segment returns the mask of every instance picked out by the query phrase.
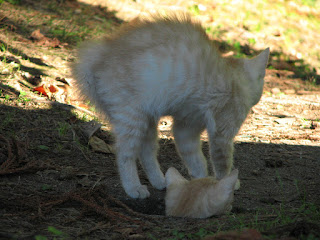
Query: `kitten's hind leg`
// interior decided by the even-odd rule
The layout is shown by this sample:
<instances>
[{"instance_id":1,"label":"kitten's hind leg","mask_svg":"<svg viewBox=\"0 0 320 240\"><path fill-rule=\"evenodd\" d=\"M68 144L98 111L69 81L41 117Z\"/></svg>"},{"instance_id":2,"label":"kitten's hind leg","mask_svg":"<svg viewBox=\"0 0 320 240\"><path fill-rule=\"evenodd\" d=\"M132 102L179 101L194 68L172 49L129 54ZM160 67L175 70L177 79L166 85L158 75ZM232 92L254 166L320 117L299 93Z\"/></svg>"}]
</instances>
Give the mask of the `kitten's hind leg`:
<instances>
[{"instance_id":1,"label":"kitten's hind leg","mask_svg":"<svg viewBox=\"0 0 320 240\"><path fill-rule=\"evenodd\" d=\"M157 123L158 122L154 120L150 120L148 128L145 135L142 139L142 143L140 151L140 156L139 156L143 167L146 173L151 184L156 188L160 190L165 188L165 180L164 175L161 170L159 164L157 160L158 140Z\"/></svg>"},{"instance_id":2,"label":"kitten's hind leg","mask_svg":"<svg viewBox=\"0 0 320 240\"><path fill-rule=\"evenodd\" d=\"M148 124L146 120L133 111L129 112L131 114L129 119L128 112L122 112L122 114L114 114L112 119L113 127L114 132L116 137L116 146L117 162L122 185L125 191L130 197L143 199L149 197L150 194L146 186L141 184L138 174L136 162L141 148L142 139L144 136L148 126Z\"/></svg>"},{"instance_id":3,"label":"kitten's hind leg","mask_svg":"<svg viewBox=\"0 0 320 240\"><path fill-rule=\"evenodd\" d=\"M173 132L177 149L180 154L182 159L184 160L191 175L196 178L202 178L207 176L207 163L202 151L201 146L200 135L204 128L198 124L187 125L182 121L174 121Z\"/></svg>"},{"instance_id":4,"label":"kitten's hind leg","mask_svg":"<svg viewBox=\"0 0 320 240\"><path fill-rule=\"evenodd\" d=\"M146 185L142 185L139 178L137 169L136 160L136 155L127 154L126 150L123 148L118 148L119 150L117 154L118 170L119 168L120 177L122 184L123 187L126 193L132 198L138 198L143 199L149 197L150 195Z\"/></svg>"}]
</instances>

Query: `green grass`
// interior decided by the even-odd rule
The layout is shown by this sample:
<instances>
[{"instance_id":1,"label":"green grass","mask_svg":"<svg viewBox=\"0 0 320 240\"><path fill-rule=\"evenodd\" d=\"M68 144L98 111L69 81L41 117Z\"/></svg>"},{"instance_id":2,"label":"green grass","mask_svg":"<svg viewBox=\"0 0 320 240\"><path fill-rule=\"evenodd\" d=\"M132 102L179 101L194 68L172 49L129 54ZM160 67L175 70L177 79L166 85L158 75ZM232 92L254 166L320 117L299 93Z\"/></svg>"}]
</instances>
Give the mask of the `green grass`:
<instances>
[{"instance_id":1,"label":"green grass","mask_svg":"<svg viewBox=\"0 0 320 240\"><path fill-rule=\"evenodd\" d=\"M24 91L20 91L20 92L19 96L17 100L19 101L17 102L26 103L31 101L31 99L27 97L27 93Z\"/></svg>"},{"instance_id":2,"label":"green grass","mask_svg":"<svg viewBox=\"0 0 320 240\"><path fill-rule=\"evenodd\" d=\"M4 3L2 2L7 2L14 5L19 5L21 2L21 0L0 0L0 4Z\"/></svg>"},{"instance_id":3,"label":"green grass","mask_svg":"<svg viewBox=\"0 0 320 240\"><path fill-rule=\"evenodd\" d=\"M301 0L301 2L304 6L305 5L312 7L316 7L318 0Z\"/></svg>"},{"instance_id":4,"label":"green grass","mask_svg":"<svg viewBox=\"0 0 320 240\"><path fill-rule=\"evenodd\" d=\"M190 6L188 9L193 15L200 15L200 11L199 6L195 4L195 5Z\"/></svg>"},{"instance_id":5,"label":"green grass","mask_svg":"<svg viewBox=\"0 0 320 240\"><path fill-rule=\"evenodd\" d=\"M57 126L58 133L60 137L66 136L69 131L71 128L71 127L68 123L64 122L58 122L58 128Z\"/></svg>"},{"instance_id":6,"label":"green grass","mask_svg":"<svg viewBox=\"0 0 320 240\"><path fill-rule=\"evenodd\" d=\"M223 222L228 222L229 228L225 229L221 226L221 219L212 219L212 222L197 231L191 233L178 230L174 230L168 235L170 235L169 239L173 240L186 239L195 240L204 238L205 236L214 235L221 232L221 230L226 231L234 230L235 231L242 231L245 229L255 229L262 233L266 233L273 229L281 228L282 226L286 226L297 222L303 220L307 222L316 223L320 222L320 209L318 205L306 201L306 193L302 192L299 187L296 180L295 183L298 195L301 196L300 201L300 206L295 208L291 206L286 202L275 205L270 205L269 209L256 209L250 216L239 214L230 213L223 218ZM310 234L308 235L301 235L298 239L313 240L320 239L311 234ZM281 192L283 192L284 188L281 176L277 173L276 175ZM266 239L277 239L279 236L267 235ZM151 239L158 239L154 236L150 236ZM213 232L212 227L217 230Z\"/></svg>"},{"instance_id":7,"label":"green grass","mask_svg":"<svg viewBox=\"0 0 320 240\"><path fill-rule=\"evenodd\" d=\"M35 240L46 240L50 239L57 240L59 239L60 240L70 239L67 234L66 234L62 231L61 231L56 228L52 226L50 226L47 228L48 234L49 232L50 237L45 236L41 235L37 235L35 236Z\"/></svg>"}]
</instances>

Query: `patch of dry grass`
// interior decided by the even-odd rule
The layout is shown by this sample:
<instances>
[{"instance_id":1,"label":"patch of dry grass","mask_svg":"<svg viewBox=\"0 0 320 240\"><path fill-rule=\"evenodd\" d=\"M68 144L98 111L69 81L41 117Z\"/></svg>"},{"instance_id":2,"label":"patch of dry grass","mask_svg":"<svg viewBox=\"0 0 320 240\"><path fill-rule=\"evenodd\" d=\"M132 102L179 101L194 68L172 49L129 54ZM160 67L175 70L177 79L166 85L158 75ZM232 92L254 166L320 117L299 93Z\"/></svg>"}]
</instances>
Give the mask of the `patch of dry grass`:
<instances>
[{"instance_id":1,"label":"patch of dry grass","mask_svg":"<svg viewBox=\"0 0 320 240\"><path fill-rule=\"evenodd\" d=\"M148 14L157 11L161 12L174 11L187 11L200 20L208 33L215 40L221 43L224 51L234 51L236 56L250 55L256 52L249 49L262 50L267 47L271 47L272 57L272 67L278 69L294 70L298 76L314 81L320 81L320 46L319 42L320 36L320 2L315 0L271 1L239 0L227 1L228 0L218 1L205 0L193 1L176 1L142 0L138 1L124 0L115 1L111 0L80 0L84 3L105 6L112 10L117 11L117 16L128 21L142 14Z\"/></svg>"}]
</instances>

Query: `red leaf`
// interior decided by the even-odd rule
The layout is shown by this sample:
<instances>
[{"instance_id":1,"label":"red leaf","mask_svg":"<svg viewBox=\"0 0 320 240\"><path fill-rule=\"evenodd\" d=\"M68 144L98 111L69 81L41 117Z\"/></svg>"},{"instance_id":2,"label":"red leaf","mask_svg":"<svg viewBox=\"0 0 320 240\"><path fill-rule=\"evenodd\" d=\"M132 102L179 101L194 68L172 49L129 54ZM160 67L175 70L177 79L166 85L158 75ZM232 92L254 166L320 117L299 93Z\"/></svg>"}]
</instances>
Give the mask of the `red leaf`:
<instances>
[{"instance_id":1,"label":"red leaf","mask_svg":"<svg viewBox=\"0 0 320 240\"><path fill-rule=\"evenodd\" d=\"M39 92L37 93L41 94L45 96L48 96L44 88L44 85L40 85L42 86L36 87L32 90L35 92Z\"/></svg>"},{"instance_id":2,"label":"red leaf","mask_svg":"<svg viewBox=\"0 0 320 240\"><path fill-rule=\"evenodd\" d=\"M53 93L57 92L58 90L55 86L51 85L49 87L50 92Z\"/></svg>"}]
</instances>

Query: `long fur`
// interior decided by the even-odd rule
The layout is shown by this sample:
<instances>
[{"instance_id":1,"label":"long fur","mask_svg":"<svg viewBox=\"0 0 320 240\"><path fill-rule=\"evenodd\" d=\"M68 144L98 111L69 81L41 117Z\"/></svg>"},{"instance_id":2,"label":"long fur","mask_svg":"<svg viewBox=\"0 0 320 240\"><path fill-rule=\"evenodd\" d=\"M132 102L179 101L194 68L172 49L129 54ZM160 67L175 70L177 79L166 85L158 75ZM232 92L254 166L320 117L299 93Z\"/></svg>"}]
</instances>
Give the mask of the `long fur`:
<instances>
[{"instance_id":1,"label":"long fur","mask_svg":"<svg viewBox=\"0 0 320 240\"><path fill-rule=\"evenodd\" d=\"M103 39L87 43L79 52L79 60L74 66L72 71L82 93L108 117L112 125L116 140L117 162L123 186L128 195L134 198L144 198L150 196L146 186L141 185L136 168L136 158L140 160L152 185L159 189L165 188L164 176L156 159L157 149L157 124L161 116L172 115L174 119L173 131L178 151L193 177L201 178L207 176L207 164L201 150L200 134L206 128L210 137L211 155L216 176L219 180L229 174L232 166L233 140L251 107L259 101L262 92L263 82L269 51L268 49L254 59L243 59L223 58L209 39L199 23L194 23L186 14L172 15L141 20L136 20L120 29L117 33Z\"/></svg>"}]
</instances>

